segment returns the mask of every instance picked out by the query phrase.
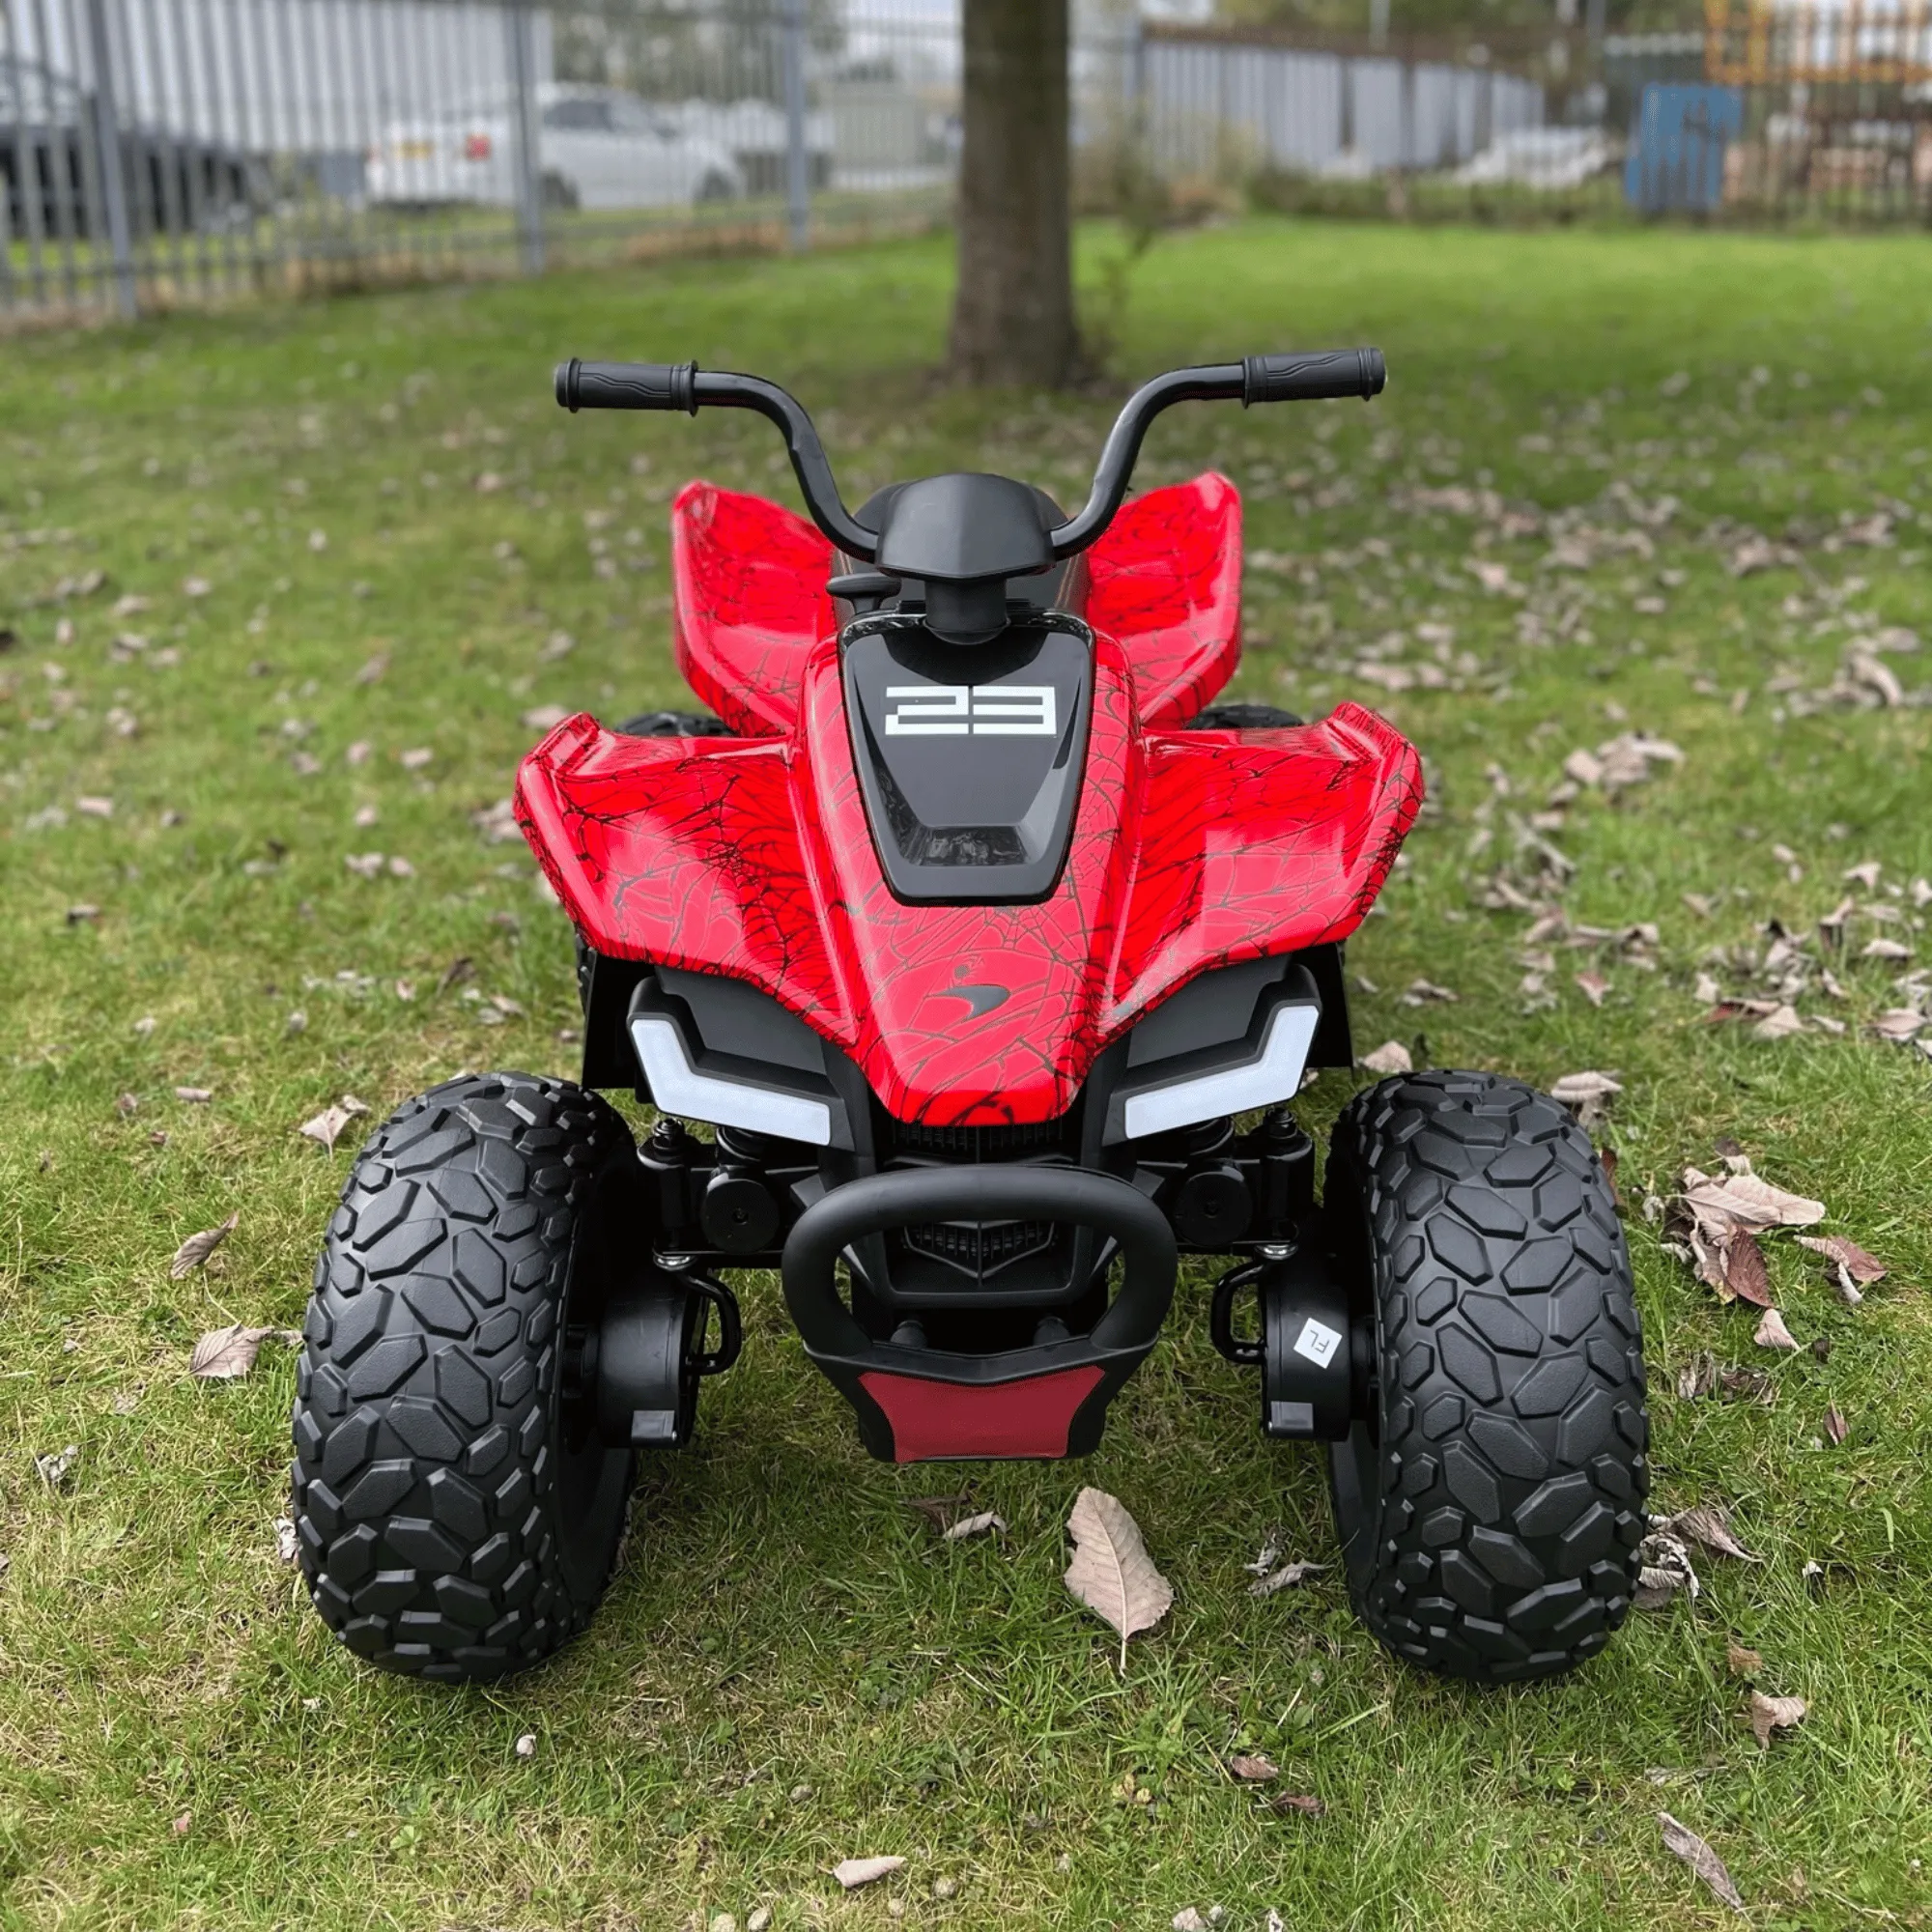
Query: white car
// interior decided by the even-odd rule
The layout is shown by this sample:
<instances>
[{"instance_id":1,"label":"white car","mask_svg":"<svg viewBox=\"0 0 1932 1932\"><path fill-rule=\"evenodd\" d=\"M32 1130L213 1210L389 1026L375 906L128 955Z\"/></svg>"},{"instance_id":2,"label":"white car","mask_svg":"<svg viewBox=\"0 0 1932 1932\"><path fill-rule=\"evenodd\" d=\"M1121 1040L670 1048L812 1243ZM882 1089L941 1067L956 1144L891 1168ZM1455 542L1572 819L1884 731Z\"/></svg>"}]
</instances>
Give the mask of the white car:
<instances>
[{"instance_id":1,"label":"white car","mask_svg":"<svg viewBox=\"0 0 1932 1932\"><path fill-rule=\"evenodd\" d=\"M1619 156L1613 140L1598 128L1538 126L1508 130L1458 170L1453 178L1459 183L1474 185L1515 184L1545 191L1568 190L1615 166Z\"/></svg>"},{"instance_id":2,"label":"white car","mask_svg":"<svg viewBox=\"0 0 1932 1932\"><path fill-rule=\"evenodd\" d=\"M742 172L730 152L718 140L689 131L677 118L620 89L549 82L536 87L538 173L544 206L554 209L612 210L697 204L734 199L746 191ZM518 198L514 174L515 128L511 99L500 95L486 101L391 124L365 156L365 190L371 204L420 209L460 204L514 205Z\"/></svg>"}]
</instances>

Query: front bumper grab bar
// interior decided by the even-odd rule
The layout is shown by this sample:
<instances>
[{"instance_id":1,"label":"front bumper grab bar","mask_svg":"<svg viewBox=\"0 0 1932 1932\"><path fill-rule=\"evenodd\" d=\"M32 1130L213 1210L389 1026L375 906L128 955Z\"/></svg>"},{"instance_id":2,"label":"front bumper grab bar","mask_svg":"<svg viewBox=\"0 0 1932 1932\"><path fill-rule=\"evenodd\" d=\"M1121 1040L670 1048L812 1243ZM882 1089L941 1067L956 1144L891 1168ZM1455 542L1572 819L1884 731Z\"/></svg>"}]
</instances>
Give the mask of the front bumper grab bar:
<instances>
[{"instance_id":1,"label":"front bumper grab bar","mask_svg":"<svg viewBox=\"0 0 1932 1932\"><path fill-rule=\"evenodd\" d=\"M1156 1338L1171 1303L1178 1263L1176 1238L1163 1212L1146 1196L1123 1179L1091 1170L1012 1164L894 1171L858 1179L830 1190L805 1210L791 1230L782 1252L781 1274L786 1302L810 1352L816 1356L856 1356L878 1350L838 1297L835 1271L840 1253L865 1235L929 1222L1037 1219L1089 1226L1115 1238L1125 1264L1122 1289L1088 1338L1097 1351L1145 1351Z\"/></svg>"}]
</instances>

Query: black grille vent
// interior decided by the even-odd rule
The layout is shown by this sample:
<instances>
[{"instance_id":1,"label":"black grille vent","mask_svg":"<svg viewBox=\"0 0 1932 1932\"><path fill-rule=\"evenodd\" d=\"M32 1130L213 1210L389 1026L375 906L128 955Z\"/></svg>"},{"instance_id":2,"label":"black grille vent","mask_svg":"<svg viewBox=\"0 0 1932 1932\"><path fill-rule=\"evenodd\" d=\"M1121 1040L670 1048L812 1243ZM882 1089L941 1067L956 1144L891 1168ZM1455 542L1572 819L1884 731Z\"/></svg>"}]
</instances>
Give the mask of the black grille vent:
<instances>
[{"instance_id":1,"label":"black grille vent","mask_svg":"<svg viewBox=\"0 0 1932 1932\"><path fill-rule=\"evenodd\" d=\"M928 1126L894 1121L891 1131L899 1152L956 1161L993 1161L1030 1157L1059 1150L1064 1123L1060 1122L1014 1125L983 1126Z\"/></svg>"},{"instance_id":2,"label":"black grille vent","mask_svg":"<svg viewBox=\"0 0 1932 1932\"><path fill-rule=\"evenodd\" d=\"M1055 1230L1053 1223L1037 1221L1006 1221L983 1223L943 1223L915 1225L904 1230L904 1240L914 1251L975 1277L988 1276L1017 1261L1045 1251L1053 1241Z\"/></svg>"}]
</instances>

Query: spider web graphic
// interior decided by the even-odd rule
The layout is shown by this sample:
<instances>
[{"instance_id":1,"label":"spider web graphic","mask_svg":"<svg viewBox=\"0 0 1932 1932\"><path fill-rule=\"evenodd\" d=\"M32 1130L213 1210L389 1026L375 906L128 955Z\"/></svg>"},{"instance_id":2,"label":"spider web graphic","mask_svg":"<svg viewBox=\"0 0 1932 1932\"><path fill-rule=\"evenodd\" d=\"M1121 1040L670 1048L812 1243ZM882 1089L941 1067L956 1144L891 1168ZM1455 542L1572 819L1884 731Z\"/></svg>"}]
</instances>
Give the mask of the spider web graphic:
<instances>
[{"instance_id":1,"label":"spider web graphic","mask_svg":"<svg viewBox=\"0 0 1932 1932\"><path fill-rule=\"evenodd\" d=\"M907 905L890 893L867 819L844 706L822 537L776 505L694 484L678 498L679 654L694 686L745 736L735 740L624 738L583 714L561 723L522 764L514 802L519 821L572 920L598 952L739 978L770 995L854 1059L893 1117L928 1127L1040 1123L1066 1112L1100 1051L1198 973L1349 936L1373 904L1423 798L1419 757L1387 722L1351 702L1304 727L1200 733L1146 725L1150 683L1165 718L1179 724L1221 686L1238 649L1238 559L1228 608L1227 530L1238 527L1238 498L1225 479L1207 476L1129 504L1120 556L1095 572L1090 607L1149 629L1095 636L1093 721L1065 867L1052 895L1034 906ZM977 1016L956 987L1000 985L1009 997ZM770 676L754 696L732 705L725 679ZM735 545L770 544L748 560Z\"/></svg>"}]
</instances>

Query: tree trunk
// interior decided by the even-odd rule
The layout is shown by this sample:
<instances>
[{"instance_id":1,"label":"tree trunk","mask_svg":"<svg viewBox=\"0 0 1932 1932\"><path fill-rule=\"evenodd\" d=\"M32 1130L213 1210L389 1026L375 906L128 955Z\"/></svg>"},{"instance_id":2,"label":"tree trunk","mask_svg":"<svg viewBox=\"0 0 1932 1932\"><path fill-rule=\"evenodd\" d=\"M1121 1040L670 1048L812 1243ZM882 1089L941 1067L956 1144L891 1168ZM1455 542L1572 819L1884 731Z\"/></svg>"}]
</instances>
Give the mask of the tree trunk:
<instances>
[{"instance_id":1,"label":"tree trunk","mask_svg":"<svg viewBox=\"0 0 1932 1932\"><path fill-rule=\"evenodd\" d=\"M1052 386L1066 382L1074 368L1077 343L1071 286L1068 134L1068 0L964 0L964 136L959 189L958 279L950 344L955 372L969 384Z\"/></svg>"}]
</instances>

